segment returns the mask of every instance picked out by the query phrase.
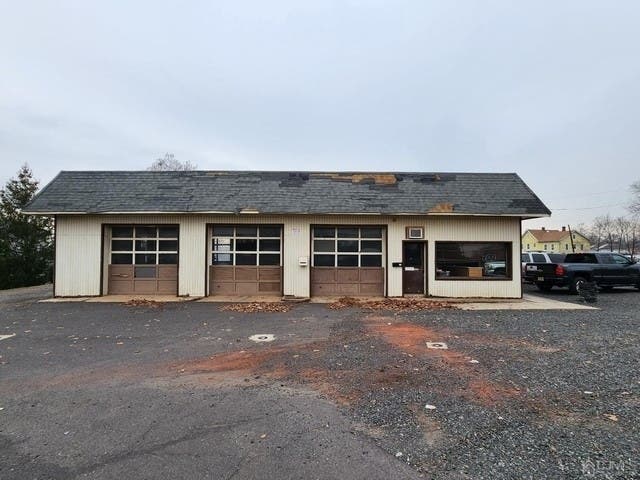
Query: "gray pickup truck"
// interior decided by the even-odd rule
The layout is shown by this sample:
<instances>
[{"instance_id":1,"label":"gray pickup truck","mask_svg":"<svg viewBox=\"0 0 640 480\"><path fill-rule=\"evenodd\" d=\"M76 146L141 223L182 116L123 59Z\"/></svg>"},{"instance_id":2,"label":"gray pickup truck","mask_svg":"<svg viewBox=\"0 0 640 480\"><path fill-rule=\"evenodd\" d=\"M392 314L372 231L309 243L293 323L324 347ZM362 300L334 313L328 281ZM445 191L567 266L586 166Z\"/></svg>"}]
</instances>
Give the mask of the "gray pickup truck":
<instances>
[{"instance_id":1,"label":"gray pickup truck","mask_svg":"<svg viewBox=\"0 0 640 480\"><path fill-rule=\"evenodd\" d=\"M568 287L571 293L578 293L582 284L593 281L603 290L609 290L618 286L634 286L640 290L640 265L619 254L595 252L588 252L584 253L569 253L562 263L528 263L525 267L525 279L535 284L542 291L549 291L554 287Z\"/></svg>"}]
</instances>

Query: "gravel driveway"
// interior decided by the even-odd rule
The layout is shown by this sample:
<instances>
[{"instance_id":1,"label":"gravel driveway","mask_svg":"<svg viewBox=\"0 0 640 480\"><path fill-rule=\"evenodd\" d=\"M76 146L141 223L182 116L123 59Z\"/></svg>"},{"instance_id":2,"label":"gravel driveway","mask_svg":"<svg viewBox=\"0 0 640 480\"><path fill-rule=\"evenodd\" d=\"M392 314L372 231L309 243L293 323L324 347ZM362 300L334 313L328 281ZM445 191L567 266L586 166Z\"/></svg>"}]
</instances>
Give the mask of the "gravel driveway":
<instances>
[{"instance_id":1,"label":"gravel driveway","mask_svg":"<svg viewBox=\"0 0 640 480\"><path fill-rule=\"evenodd\" d=\"M326 305L300 304L287 313L240 313L219 311L219 305L191 302L153 307L79 303L44 303L0 297L0 335L17 334L0 342L0 479L45 478L337 478L535 479L544 478L640 478L639 292L623 289L600 295L597 311L482 311L436 310L417 312L366 311L355 308L329 310ZM247 338L255 334L275 334L273 342L255 343ZM551 297L574 302L578 299L558 290ZM444 343L448 349L428 348L426 342Z\"/></svg>"}]
</instances>

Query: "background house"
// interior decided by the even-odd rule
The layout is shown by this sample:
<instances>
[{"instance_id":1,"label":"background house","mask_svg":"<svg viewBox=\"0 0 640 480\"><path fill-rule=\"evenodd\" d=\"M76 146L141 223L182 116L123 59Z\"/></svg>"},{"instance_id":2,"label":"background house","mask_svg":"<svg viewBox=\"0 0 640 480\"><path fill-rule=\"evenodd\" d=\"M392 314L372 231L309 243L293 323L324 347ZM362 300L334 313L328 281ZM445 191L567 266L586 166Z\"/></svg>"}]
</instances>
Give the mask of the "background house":
<instances>
[{"instance_id":1,"label":"background house","mask_svg":"<svg viewBox=\"0 0 640 480\"><path fill-rule=\"evenodd\" d=\"M586 251L591 250L590 240L578 232L574 231L570 231L564 226L559 230L550 230L543 227L540 229L532 229L526 230L522 236L522 252L539 251L544 251L562 253L566 253L574 251Z\"/></svg>"}]
</instances>

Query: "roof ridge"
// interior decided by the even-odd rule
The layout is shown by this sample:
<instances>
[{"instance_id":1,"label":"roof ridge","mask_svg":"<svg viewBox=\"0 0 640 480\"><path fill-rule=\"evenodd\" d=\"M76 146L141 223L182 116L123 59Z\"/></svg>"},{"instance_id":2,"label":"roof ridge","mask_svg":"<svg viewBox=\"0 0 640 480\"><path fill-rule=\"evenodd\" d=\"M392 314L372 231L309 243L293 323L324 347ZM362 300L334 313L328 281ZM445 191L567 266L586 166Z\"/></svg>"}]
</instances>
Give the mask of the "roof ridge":
<instances>
[{"instance_id":1,"label":"roof ridge","mask_svg":"<svg viewBox=\"0 0 640 480\"><path fill-rule=\"evenodd\" d=\"M144 169L140 170L132 169L134 170L61 170L58 175L62 173L148 173L152 174L199 173L252 173L256 174L273 173L281 173L328 174L386 174L419 175L433 174L442 175L463 175L486 176L492 175L511 176L515 176L519 178L518 174L514 172L480 172L458 171L402 171L380 170L326 170L322 171L318 170L253 170L213 169L179 170L157 171Z\"/></svg>"}]
</instances>

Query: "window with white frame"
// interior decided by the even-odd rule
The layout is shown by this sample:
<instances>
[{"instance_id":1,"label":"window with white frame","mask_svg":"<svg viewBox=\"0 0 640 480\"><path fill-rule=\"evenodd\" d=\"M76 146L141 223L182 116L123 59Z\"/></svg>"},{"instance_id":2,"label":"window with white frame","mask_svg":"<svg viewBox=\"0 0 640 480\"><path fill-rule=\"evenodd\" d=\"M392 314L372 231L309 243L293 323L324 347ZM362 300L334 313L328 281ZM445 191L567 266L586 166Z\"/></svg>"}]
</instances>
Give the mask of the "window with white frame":
<instances>
[{"instance_id":1,"label":"window with white frame","mask_svg":"<svg viewBox=\"0 0 640 480\"><path fill-rule=\"evenodd\" d=\"M164 226L152 225L123 226L111 226L111 264L134 265L178 264L178 227L171 225Z\"/></svg>"},{"instance_id":2,"label":"window with white frame","mask_svg":"<svg viewBox=\"0 0 640 480\"><path fill-rule=\"evenodd\" d=\"M266 266L281 266L281 227L270 225L216 225L212 227L211 248L211 265Z\"/></svg>"},{"instance_id":3,"label":"window with white frame","mask_svg":"<svg viewBox=\"0 0 640 480\"><path fill-rule=\"evenodd\" d=\"M312 237L313 267L383 267L383 227L367 227L345 226L337 227L319 226L313 228Z\"/></svg>"}]
</instances>

